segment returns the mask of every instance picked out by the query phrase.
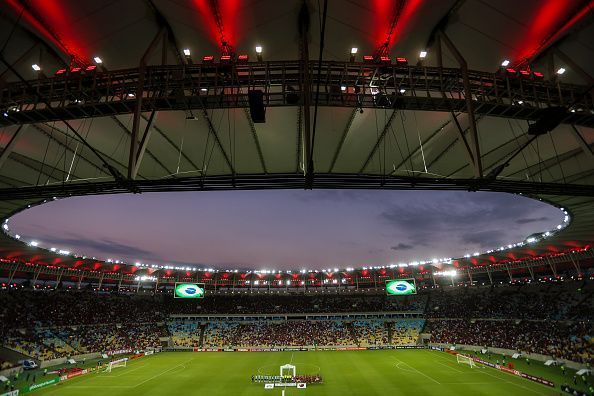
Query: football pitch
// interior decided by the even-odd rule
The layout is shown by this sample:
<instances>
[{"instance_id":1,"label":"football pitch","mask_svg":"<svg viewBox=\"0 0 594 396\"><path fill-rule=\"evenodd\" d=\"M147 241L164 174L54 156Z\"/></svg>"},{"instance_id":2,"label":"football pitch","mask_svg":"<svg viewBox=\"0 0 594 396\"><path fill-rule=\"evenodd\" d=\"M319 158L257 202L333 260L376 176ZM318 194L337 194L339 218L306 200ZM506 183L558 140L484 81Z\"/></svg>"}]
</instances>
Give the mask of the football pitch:
<instances>
[{"instance_id":1,"label":"football pitch","mask_svg":"<svg viewBox=\"0 0 594 396\"><path fill-rule=\"evenodd\" d=\"M455 356L443 352L428 350L377 350L369 351L270 352L232 353L200 352L166 352L129 361L127 367L115 368L111 373L95 372L35 391L39 395L185 395L280 395L283 388L265 389L263 383L252 383L252 375L278 375L280 366L289 363L296 366L297 374L320 374L323 379L323 384L308 384L307 389L286 388L285 395L496 395L550 395L559 394L559 390L490 368L480 366L472 368L464 364L458 364Z\"/></svg>"}]
</instances>

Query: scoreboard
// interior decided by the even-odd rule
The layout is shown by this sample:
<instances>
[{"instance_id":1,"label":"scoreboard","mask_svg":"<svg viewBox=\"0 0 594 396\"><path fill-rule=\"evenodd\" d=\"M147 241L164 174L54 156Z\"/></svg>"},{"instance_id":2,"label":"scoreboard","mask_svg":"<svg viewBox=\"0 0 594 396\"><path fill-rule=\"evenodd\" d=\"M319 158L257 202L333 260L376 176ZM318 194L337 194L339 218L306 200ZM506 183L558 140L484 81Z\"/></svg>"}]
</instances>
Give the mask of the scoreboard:
<instances>
[{"instance_id":1,"label":"scoreboard","mask_svg":"<svg viewBox=\"0 0 594 396\"><path fill-rule=\"evenodd\" d=\"M204 298L205 292L205 285L200 283L175 283L174 292L174 298L191 299L195 299Z\"/></svg>"},{"instance_id":2,"label":"scoreboard","mask_svg":"<svg viewBox=\"0 0 594 396\"><path fill-rule=\"evenodd\" d=\"M386 293L389 295L409 295L416 294L417 290L415 280L412 278L408 279L404 279L386 280Z\"/></svg>"}]
</instances>

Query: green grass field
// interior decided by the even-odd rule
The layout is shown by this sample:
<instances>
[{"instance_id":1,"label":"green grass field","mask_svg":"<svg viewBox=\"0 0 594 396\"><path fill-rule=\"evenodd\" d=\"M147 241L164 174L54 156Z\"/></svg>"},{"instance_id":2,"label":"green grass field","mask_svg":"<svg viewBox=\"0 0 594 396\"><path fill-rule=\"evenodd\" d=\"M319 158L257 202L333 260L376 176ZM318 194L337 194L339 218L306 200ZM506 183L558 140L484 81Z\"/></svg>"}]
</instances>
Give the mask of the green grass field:
<instances>
[{"instance_id":1,"label":"green grass field","mask_svg":"<svg viewBox=\"0 0 594 396\"><path fill-rule=\"evenodd\" d=\"M298 374L322 374L324 384L313 384L304 389L287 388L286 395L409 395L558 395L561 391L489 368L471 368L467 365L458 364L455 357L443 352L424 350L378 350L374 351L273 352L234 353L182 352L169 352L146 357L129 362L127 367L114 369L111 373L93 373L35 391L39 395L185 395L281 395L281 388L266 390L263 383L251 383L251 376L258 373L277 375L281 364L291 363L296 366Z\"/></svg>"}]
</instances>

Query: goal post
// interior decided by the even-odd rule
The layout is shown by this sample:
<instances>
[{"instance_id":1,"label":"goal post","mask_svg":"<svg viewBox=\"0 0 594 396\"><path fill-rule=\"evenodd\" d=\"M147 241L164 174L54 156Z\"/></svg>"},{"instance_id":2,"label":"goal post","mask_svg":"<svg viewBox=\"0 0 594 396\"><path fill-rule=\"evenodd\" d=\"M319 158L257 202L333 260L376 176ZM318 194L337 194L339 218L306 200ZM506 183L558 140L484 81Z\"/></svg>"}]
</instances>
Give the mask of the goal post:
<instances>
[{"instance_id":1,"label":"goal post","mask_svg":"<svg viewBox=\"0 0 594 396\"><path fill-rule=\"evenodd\" d=\"M126 367L127 365L128 358L123 358L121 359L120 359L112 361L109 362L107 368L103 371L109 373L111 372L113 368L122 367Z\"/></svg>"},{"instance_id":2,"label":"goal post","mask_svg":"<svg viewBox=\"0 0 594 396\"><path fill-rule=\"evenodd\" d=\"M457 359L457 363L460 364L467 364L472 368L476 367L476 364L472 358L464 355L458 354L456 355Z\"/></svg>"},{"instance_id":3,"label":"goal post","mask_svg":"<svg viewBox=\"0 0 594 396\"><path fill-rule=\"evenodd\" d=\"M282 379L287 378L294 378L296 375L296 366L290 364L286 364L281 366L280 367L280 376Z\"/></svg>"}]
</instances>

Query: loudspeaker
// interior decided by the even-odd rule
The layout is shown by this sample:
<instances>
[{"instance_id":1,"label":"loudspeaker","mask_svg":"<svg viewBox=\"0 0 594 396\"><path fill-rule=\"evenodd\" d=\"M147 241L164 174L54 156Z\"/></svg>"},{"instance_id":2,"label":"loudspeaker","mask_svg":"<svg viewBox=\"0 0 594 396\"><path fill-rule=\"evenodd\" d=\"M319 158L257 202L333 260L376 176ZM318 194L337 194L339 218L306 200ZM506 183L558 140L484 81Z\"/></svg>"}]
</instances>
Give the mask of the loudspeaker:
<instances>
[{"instance_id":1,"label":"loudspeaker","mask_svg":"<svg viewBox=\"0 0 594 396\"><path fill-rule=\"evenodd\" d=\"M263 98L264 94L262 90L248 90L248 100L250 109L250 113L253 123L266 123L265 114L265 110Z\"/></svg>"}]
</instances>

